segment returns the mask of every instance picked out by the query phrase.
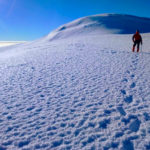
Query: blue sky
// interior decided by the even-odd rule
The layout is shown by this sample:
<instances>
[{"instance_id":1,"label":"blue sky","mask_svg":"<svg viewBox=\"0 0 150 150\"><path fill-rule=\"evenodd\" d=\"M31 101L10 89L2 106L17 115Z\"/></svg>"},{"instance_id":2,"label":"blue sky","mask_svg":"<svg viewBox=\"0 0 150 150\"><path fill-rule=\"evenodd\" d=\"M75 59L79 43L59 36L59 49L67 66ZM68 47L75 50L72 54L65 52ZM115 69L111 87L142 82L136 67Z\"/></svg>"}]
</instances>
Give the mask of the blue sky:
<instances>
[{"instance_id":1,"label":"blue sky","mask_svg":"<svg viewBox=\"0 0 150 150\"><path fill-rule=\"evenodd\" d=\"M59 26L63 24L71 21L80 17L96 14L107 13L119 13L128 14L145 17L150 17L150 0L0 0L0 41L5 41L14 40L12 41L28 40L28 41L37 39L48 34L51 31L55 29Z\"/></svg>"}]
</instances>

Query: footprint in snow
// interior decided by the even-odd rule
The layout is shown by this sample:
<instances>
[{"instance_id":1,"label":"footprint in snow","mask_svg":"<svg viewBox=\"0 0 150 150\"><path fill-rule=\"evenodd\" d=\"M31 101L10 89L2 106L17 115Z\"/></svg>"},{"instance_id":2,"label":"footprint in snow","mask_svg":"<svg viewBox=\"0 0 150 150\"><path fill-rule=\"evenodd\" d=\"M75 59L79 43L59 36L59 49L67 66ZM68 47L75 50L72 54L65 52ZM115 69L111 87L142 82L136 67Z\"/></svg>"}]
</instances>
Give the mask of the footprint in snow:
<instances>
[{"instance_id":1,"label":"footprint in snow","mask_svg":"<svg viewBox=\"0 0 150 150\"><path fill-rule=\"evenodd\" d=\"M106 129L108 125L108 123L109 125L111 120L109 119L105 119L99 122L99 128L104 129Z\"/></svg>"},{"instance_id":2,"label":"footprint in snow","mask_svg":"<svg viewBox=\"0 0 150 150\"><path fill-rule=\"evenodd\" d=\"M129 118L123 118L121 121L126 125L124 126L128 126L128 129L132 132L138 132L140 128L141 122L138 118L137 116L131 115L129 116L127 117Z\"/></svg>"},{"instance_id":3,"label":"footprint in snow","mask_svg":"<svg viewBox=\"0 0 150 150\"><path fill-rule=\"evenodd\" d=\"M126 73L130 74L130 71L128 70L127 69Z\"/></svg>"},{"instance_id":4,"label":"footprint in snow","mask_svg":"<svg viewBox=\"0 0 150 150\"><path fill-rule=\"evenodd\" d=\"M122 150L134 150L134 146L131 140L127 139L123 141L122 143L123 147L122 145Z\"/></svg>"},{"instance_id":5,"label":"footprint in snow","mask_svg":"<svg viewBox=\"0 0 150 150\"><path fill-rule=\"evenodd\" d=\"M134 88L136 85L134 81L130 86L130 88Z\"/></svg>"},{"instance_id":6,"label":"footprint in snow","mask_svg":"<svg viewBox=\"0 0 150 150\"><path fill-rule=\"evenodd\" d=\"M126 114L126 113L122 106L118 106L120 107L117 107L118 112L119 110L120 115L125 116Z\"/></svg>"},{"instance_id":7,"label":"footprint in snow","mask_svg":"<svg viewBox=\"0 0 150 150\"><path fill-rule=\"evenodd\" d=\"M121 93L124 95L126 95L126 91L125 90L121 90Z\"/></svg>"},{"instance_id":8,"label":"footprint in snow","mask_svg":"<svg viewBox=\"0 0 150 150\"><path fill-rule=\"evenodd\" d=\"M135 120L131 120L131 122L129 126L130 131L133 132L137 132L139 130L141 122L137 117Z\"/></svg>"},{"instance_id":9,"label":"footprint in snow","mask_svg":"<svg viewBox=\"0 0 150 150\"><path fill-rule=\"evenodd\" d=\"M127 96L124 98L124 100L125 102L129 104L130 103L133 101L133 96L131 95Z\"/></svg>"},{"instance_id":10,"label":"footprint in snow","mask_svg":"<svg viewBox=\"0 0 150 150\"><path fill-rule=\"evenodd\" d=\"M132 73L131 78L134 78L136 76L133 74Z\"/></svg>"},{"instance_id":11,"label":"footprint in snow","mask_svg":"<svg viewBox=\"0 0 150 150\"><path fill-rule=\"evenodd\" d=\"M53 141L51 147L51 148L55 148L63 144L63 139L58 139L60 140Z\"/></svg>"},{"instance_id":12,"label":"footprint in snow","mask_svg":"<svg viewBox=\"0 0 150 150\"><path fill-rule=\"evenodd\" d=\"M121 81L124 82L128 82L128 79L125 78Z\"/></svg>"},{"instance_id":13,"label":"footprint in snow","mask_svg":"<svg viewBox=\"0 0 150 150\"><path fill-rule=\"evenodd\" d=\"M18 144L18 148L21 148L29 144L30 142L30 140L23 140L25 141L20 141Z\"/></svg>"},{"instance_id":14,"label":"footprint in snow","mask_svg":"<svg viewBox=\"0 0 150 150\"><path fill-rule=\"evenodd\" d=\"M144 112L143 115L144 115L144 119L145 121L149 121L150 119L150 115L146 112Z\"/></svg>"}]
</instances>

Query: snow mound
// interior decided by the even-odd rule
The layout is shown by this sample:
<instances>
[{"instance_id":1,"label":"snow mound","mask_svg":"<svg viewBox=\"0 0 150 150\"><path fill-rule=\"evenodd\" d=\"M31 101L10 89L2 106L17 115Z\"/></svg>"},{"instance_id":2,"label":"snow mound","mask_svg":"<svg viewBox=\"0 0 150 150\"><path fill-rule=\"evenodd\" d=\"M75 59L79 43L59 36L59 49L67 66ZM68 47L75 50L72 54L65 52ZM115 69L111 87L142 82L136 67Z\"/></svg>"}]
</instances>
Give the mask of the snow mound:
<instances>
[{"instance_id":1,"label":"snow mound","mask_svg":"<svg viewBox=\"0 0 150 150\"><path fill-rule=\"evenodd\" d=\"M102 14L100 15L96 15L80 18L74 21L67 24L63 25L49 34L46 38L48 40L53 40L76 36L85 35L105 34L133 34L137 28L138 29L139 29L141 33L146 33L150 32L150 20L149 18L145 18L134 16L129 15L113 14Z\"/></svg>"}]
</instances>

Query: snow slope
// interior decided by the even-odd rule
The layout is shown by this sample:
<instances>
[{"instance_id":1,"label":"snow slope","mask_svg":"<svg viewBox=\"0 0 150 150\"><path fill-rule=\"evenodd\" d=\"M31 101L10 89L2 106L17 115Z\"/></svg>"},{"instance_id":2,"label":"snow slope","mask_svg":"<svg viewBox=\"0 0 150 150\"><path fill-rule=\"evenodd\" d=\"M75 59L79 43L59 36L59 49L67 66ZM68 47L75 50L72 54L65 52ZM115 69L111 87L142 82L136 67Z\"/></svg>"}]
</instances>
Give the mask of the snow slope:
<instances>
[{"instance_id":1,"label":"snow slope","mask_svg":"<svg viewBox=\"0 0 150 150\"><path fill-rule=\"evenodd\" d=\"M132 35L112 34L104 35L88 35L69 38L62 40L58 39L50 42L46 40L32 42L17 46L9 47L9 49L4 49L0 48L0 138L0 150L19 150L33 150L37 149L52 150L77 150L81 149L86 150L104 150L108 149L125 150L145 150L150 149L150 75L150 48L148 43L150 43L150 34L143 34L143 53L131 53L132 42L131 41Z\"/></svg>"},{"instance_id":2,"label":"snow slope","mask_svg":"<svg viewBox=\"0 0 150 150\"><path fill-rule=\"evenodd\" d=\"M141 33L146 33L150 32L150 18L145 18L128 15L116 14L103 14L99 15L96 15L80 18L70 23L64 25L60 27L54 31L49 34L46 38L49 40L53 40L77 36L81 35L83 36L91 34L93 35L104 34L133 34L137 28L138 29L139 29Z\"/></svg>"},{"instance_id":3,"label":"snow slope","mask_svg":"<svg viewBox=\"0 0 150 150\"><path fill-rule=\"evenodd\" d=\"M0 47L4 47L8 46L15 45L27 42L25 41L0 41Z\"/></svg>"}]
</instances>

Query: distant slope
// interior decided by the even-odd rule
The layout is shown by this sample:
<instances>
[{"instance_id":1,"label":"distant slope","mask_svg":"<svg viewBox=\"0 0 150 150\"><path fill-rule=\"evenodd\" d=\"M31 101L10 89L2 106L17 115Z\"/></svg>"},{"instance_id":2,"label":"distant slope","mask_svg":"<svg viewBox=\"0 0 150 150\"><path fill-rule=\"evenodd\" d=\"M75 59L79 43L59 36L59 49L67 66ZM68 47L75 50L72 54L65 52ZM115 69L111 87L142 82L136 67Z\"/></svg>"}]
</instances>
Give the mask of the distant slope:
<instances>
[{"instance_id":1,"label":"distant slope","mask_svg":"<svg viewBox=\"0 0 150 150\"><path fill-rule=\"evenodd\" d=\"M138 29L142 32L140 33L149 33L150 31L150 18L145 18L134 16L129 15L113 14L103 14L99 15L96 15L80 18L70 23L64 25L60 27L54 31L49 34L46 38L47 40L51 40L64 38L77 36L82 35L108 34L130 34L134 33L136 29Z\"/></svg>"},{"instance_id":2,"label":"distant slope","mask_svg":"<svg viewBox=\"0 0 150 150\"><path fill-rule=\"evenodd\" d=\"M27 41L0 41L0 47L4 47L13 45L25 43Z\"/></svg>"}]
</instances>

